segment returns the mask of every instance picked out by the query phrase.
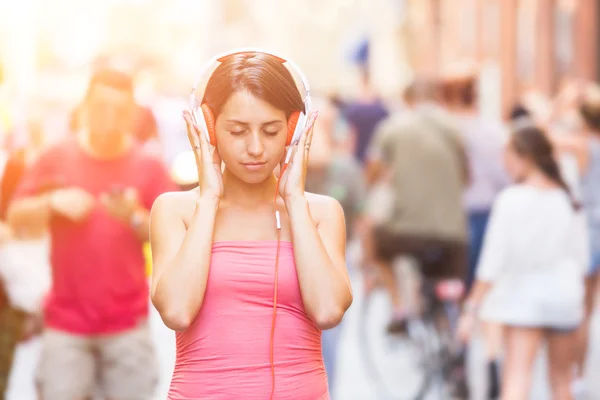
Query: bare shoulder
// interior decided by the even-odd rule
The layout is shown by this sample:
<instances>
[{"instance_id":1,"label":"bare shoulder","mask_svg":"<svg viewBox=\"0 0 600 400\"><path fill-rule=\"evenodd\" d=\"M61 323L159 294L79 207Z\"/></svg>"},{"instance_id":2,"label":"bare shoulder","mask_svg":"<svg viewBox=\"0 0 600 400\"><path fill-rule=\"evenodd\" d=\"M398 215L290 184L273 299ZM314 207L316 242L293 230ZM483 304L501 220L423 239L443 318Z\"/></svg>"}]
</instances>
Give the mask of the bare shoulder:
<instances>
[{"instance_id":1,"label":"bare shoulder","mask_svg":"<svg viewBox=\"0 0 600 400\"><path fill-rule=\"evenodd\" d=\"M178 217L185 221L187 221L193 213L195 208L195 202L198 196L198 188L187 191L166 192L162 194L156 199L152 208L152 214L167 214L171 217Z\"/></svg>"},{"instance_id":2,"label":"bare shoulder","mask_svg":"<svg viewBox=\"0 0 600 400\"><path fill-rule=\"evenodd\" d=\"M305 192L311 214L317 224L322 221L327 220L344 220L344 214L340 203L335 199L329 196Z\"/></svg>"}]
</instances>

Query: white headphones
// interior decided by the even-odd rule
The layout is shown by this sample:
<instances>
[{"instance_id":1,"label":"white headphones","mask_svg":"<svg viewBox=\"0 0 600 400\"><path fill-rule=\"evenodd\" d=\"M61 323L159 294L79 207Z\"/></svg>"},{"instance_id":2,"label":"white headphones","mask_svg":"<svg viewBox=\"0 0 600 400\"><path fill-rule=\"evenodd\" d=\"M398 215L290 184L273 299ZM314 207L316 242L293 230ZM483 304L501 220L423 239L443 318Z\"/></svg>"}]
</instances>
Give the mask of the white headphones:
<instances>
[{"instance_id":1,"label":"white headphones","mask_svg":"<svg viewBox=\"0 0 600 400\"><path fill-rule=\"evenodd\" d=\"M214 128L215 119L213 114L208 105L201 103L197 96L197 89L202 80L213 66L222 59L236 54L249 53L263 53L278 58L284 65L289 64L289 69L293 76L295 74L300 78L304 91L304 112L299 111L291 115L288 122L288 139L285 145L290 146L298 143L300 136L306 127L312 104L311 100L310 87L306 77L295 63L288 58L284 58L273 53L255 48L239 48L219 55L211 59L201 71L200 77L197 80L191 91L189 105L191 114L194 121L212 145L216 145L216 138Z\"/></svg>"}]
</instances>

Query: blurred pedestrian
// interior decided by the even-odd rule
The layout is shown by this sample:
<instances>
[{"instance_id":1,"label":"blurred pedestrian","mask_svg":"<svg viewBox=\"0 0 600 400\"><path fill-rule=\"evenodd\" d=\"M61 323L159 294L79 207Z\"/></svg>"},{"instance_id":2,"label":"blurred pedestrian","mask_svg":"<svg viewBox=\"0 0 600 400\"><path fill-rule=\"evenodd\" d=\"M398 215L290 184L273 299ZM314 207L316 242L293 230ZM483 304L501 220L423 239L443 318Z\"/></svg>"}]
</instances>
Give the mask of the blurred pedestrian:
<instances>
[{"instance_id":1,"label":"blurred pedestrian","mask_svg":"<svg viewBox=\"0 0 600 400\"><path fill-rule=\"evenodd\" d=\"M114 399L147 399L151 397L157 380L157 369L148 323L148 286L144 266L143 243L148 239L149 211L157 195L174 188L161 161L137 148L129 134L135 109L132 78L126 74L106 68L95 71L79 111L80 130L42 153L34 164L24 175L8 212L8 221L16 233L48 224L51 236L52 285L44 310L43 350L38 368L38 384L40 395L46 400L90 398L98 386L103 397Z\"/></svg>"},{"instance_id":2,"label":"blurred pedestrian","mask_svg":"<svg viewBox=\"0 0 600 400\"><path fill-rule=\"evenodd\" d=\"M346 225L346 237L347 243L352 243L362 214L366 189L361 166L347 146L349 131L346 123L333 103L325 99L313 99L313 106L319 110L319 118L315 124L312 144L313 150L308 161L306 180L306 191L314 193L329 196L335 199L341 204L344 214ZM338 353L338 347L343 327L343 323L333 328L323 331L322 339L323 357L327 373L331 397L335 398L335 388ZM356 267L353 263L352 255L347 252L346 260L348 268Z\"/></svg>"},{"instance_id":3,"label":"blurred pedestrian","mask_svg":"<svg viewBox=\"0 0 600 400\"><path fill-rule=\"evenodd\" d=\"M393 310L387 329L389 334L404 334L407 330L409 321L414 315L415 310L409 309L402 301L399 280L394 271L394 261L400 257L412 257L416 260L421 277L428 282L438 283L444 280L458 280L461 286L467 274L468 262L467 223L463 203L463 192L470 179L469 166L462 138L455 122L451 115L440 107L437 87L432 82L419 80L412 83L405 91L406 111L394 114L380 124L367 153L366 175L368 184L374 187L381 183L383 188L379 193L377 201L373 201L374 192L369 193L371 207L367 206L363 235L363 247L365 254L365 264L375 266L377 274L390 296ZM452 372L451 392L460 399L468 397L464 364L464 352L460 351ZM420 293L408 293L408 298L416 299Z\"/></svg>"},{"instance_id":4,"label":"blurred pedestrian","mask_svg":"<svg viewBox=\"0 0 600 400\"><path fill-rule=\"evenodd\" d=\"M583 272L589 258L585 233L585 220L579 210L580 206L572 196L555 160L552 146L544 132L528 122L514 129L506 151L506 164L515 184L502 191L494 203L473 290L464 304L464 310L459 323L459 338L469 340L476 318L505 325L505 357L501 394L503 400L529 399L534 360L543 341L549 345L549 374L553 399L571 399L572 367L575 355L574 335L583 317Z\"/></svg>"},{"instance_id":5,"label":"blurred pedestrian","mask_svg":"<svg viewBox=\"0 0 600 400\"><path fill-rule=\"evenodd\" d=\"M342 110L343 116L348 123L351 129L355 157L362 163L364 163L368 146L379 123L389 116L389 112L385 104L371 84L368 66L364 65L359 68L360 78L360 89L358 98L346 103L339 103Z\"/></svg>"},{"instance_id":6,"label":"blurred pedestrian","mask_svg":"<svg viewBox=\"0 0 600 400\"><path fill-rule=\"evenodd\" d=\"M492 205L497 195L508 183L509 179L504 167L502 158L506 137L506 130L502 124L488 117L482 116L478 109L477 76L472 71L466 74L452 77L444 83L448 107L457 120L458 128L462 135L469 163L470 181L464 196L464 200L469 222L469 267L466 282L468 292L473 284ZM485 339L488 373L488 386L490 398L496 398L499 391L498 361L501 355L502 345L502 332L500 324L484 323L483 328Z\"/></svg>"},{"instance_id":7,"label":"blurred pedestrian","mask_svg":"<svg viewBox=\"0 0 600 400\"><path fill-rule=\"evenodd\" d=\"M383 122L375 134L368 153L366 170L367 182L372 185L382 179L388 180L390 192L390 205L387 216L382 216L381 221L373 221L365 235L366 262L378 265L384 283L391 295L394 311L389 327L390 332L404 331L409 314L401 302L399 290L391 265L395 257L415 255L422 264L422 271L426 277L465 279L467 268L467 225L462 200L463 190L469 180L468 164L461 136L451 115L436 104L436 88L431 82L417 81L407 88L405 96L409 108ZM379 209L389 208L378 202L374 206ZM439 253L440 257L430 257L434 253Z\"/></svg>"},{"instance_id":8,"label":"blurred pedestrian","mask_svg":"<svg viewBox=\"0 0 600 400\"><path fill-rule=\"evenodd\" d=\"M5 270L4 266L0 266L0 400L4 400L8 390L8 385L11 372L17 347L24 337L26 326L27 313L13 304L9 295L9 289ZM0 222L0 246L4 246L11 236L11 231L9 226L5 222Z\"/></svg>"},{"instance_id":9,"label":"blurred pedestrian","mask_svg":"<svg viewBox=\"0 0 600 400\"><path fill-rule=\"evenodd\" d=\"M579 344L577 364L578 385L582 385L585 372L585 364L588 354L589 337L592 317L596 304L600 271L600 86L594 85L587 89L582 100L580 112L584 125L582 132L575 140L579 139L575 147L579 156L581 176L581 193L582 203L587 215L591 250L591 261L586 276L585 317L579 333Z\"/></svg>"}]
</instances>

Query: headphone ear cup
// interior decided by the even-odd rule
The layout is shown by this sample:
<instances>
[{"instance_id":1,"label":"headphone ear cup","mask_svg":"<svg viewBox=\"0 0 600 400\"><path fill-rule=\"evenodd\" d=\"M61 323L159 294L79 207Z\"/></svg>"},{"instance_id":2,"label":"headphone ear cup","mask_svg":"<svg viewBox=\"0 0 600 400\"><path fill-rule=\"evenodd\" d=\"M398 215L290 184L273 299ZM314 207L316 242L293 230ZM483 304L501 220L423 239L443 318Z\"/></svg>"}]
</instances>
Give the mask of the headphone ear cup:
<instances>
[{"instance_id":1,"label":"headphone ear cup","mask_svg":"<svg viewBox=\"0 0 600 400\"><path fill-rule=\"evenodd\" d=\"M288 128L287 135L286 146L289 146L291 144L300 116L300 112L297 111L292 113L288 119Z\"/></svg>"},{"instance_id":2,"label":"headphone ear cup","mask_svg":"<svg viewBox=\"0 0 600 400\"><path fill-rule=\"evenodd\" d=\"M215 146L217 141L216 139L215 120L213 112L207 104L202 104L201 109L205 120L208 133L209 137L209 141L211 145Z\"/></svg>"}]
</instances>

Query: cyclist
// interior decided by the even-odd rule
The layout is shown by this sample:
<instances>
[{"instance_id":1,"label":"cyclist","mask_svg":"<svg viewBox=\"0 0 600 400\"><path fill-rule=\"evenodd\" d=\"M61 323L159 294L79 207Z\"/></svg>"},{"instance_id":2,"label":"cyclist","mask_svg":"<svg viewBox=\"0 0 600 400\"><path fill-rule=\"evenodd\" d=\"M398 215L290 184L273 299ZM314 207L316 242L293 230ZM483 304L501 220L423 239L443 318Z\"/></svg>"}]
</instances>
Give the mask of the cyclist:
<instances>
[{"instance_id":1,"label":"cyclist","mask_svg":"<svg viewBox=\"0 0 600 400\"><path fill-rule=\"evenodd\" d=\"M375 265L391 295L395 311L388 329L392 332L405 330L408 314L401 302L395 278L390 266L394 258L400 255L414 255L422 264L424 274L429 277L442 278L463 278L467 267L466 220L462 203L462 193L468 176L464 149L451 117L434 103L435 89L430 82L418 82L411 85L405 92L408 111L393 115L380 126L369 148L367 170L367 181L372 185L383 179L387 179L392 200L390 210L384 222L369 222L364 241L366 261Z\"/></svg>"},{"instance_id":2,"label":"cyclist","mask_svg":"<svg viewBox=\"0 0 600 400\"><path fill-rule=\"evenodd\" d=\"M403 306L400 296L398 281L391 266L397 256L412 256L418 261L425 279L465 278L468 263L467 224L462 199L464 187L468 182L468 167L464 148L452 117L436 104L437 89L431 82L416 81L405 90L406 111L393 115L381 124L372 141L367 156L367 180L371 185L382 184L387 186L388 195L377 201L378 212L389 208L387 215L379 215L380 220L366 221L363 242L366 264L374 266L391 298L394 310L388 328L389 333L401 333L406 330L410 312ZM460 378L457 383L461 393L467 390L464 381L464 372L461 367Z\"/></svg>"}]
</instances>

